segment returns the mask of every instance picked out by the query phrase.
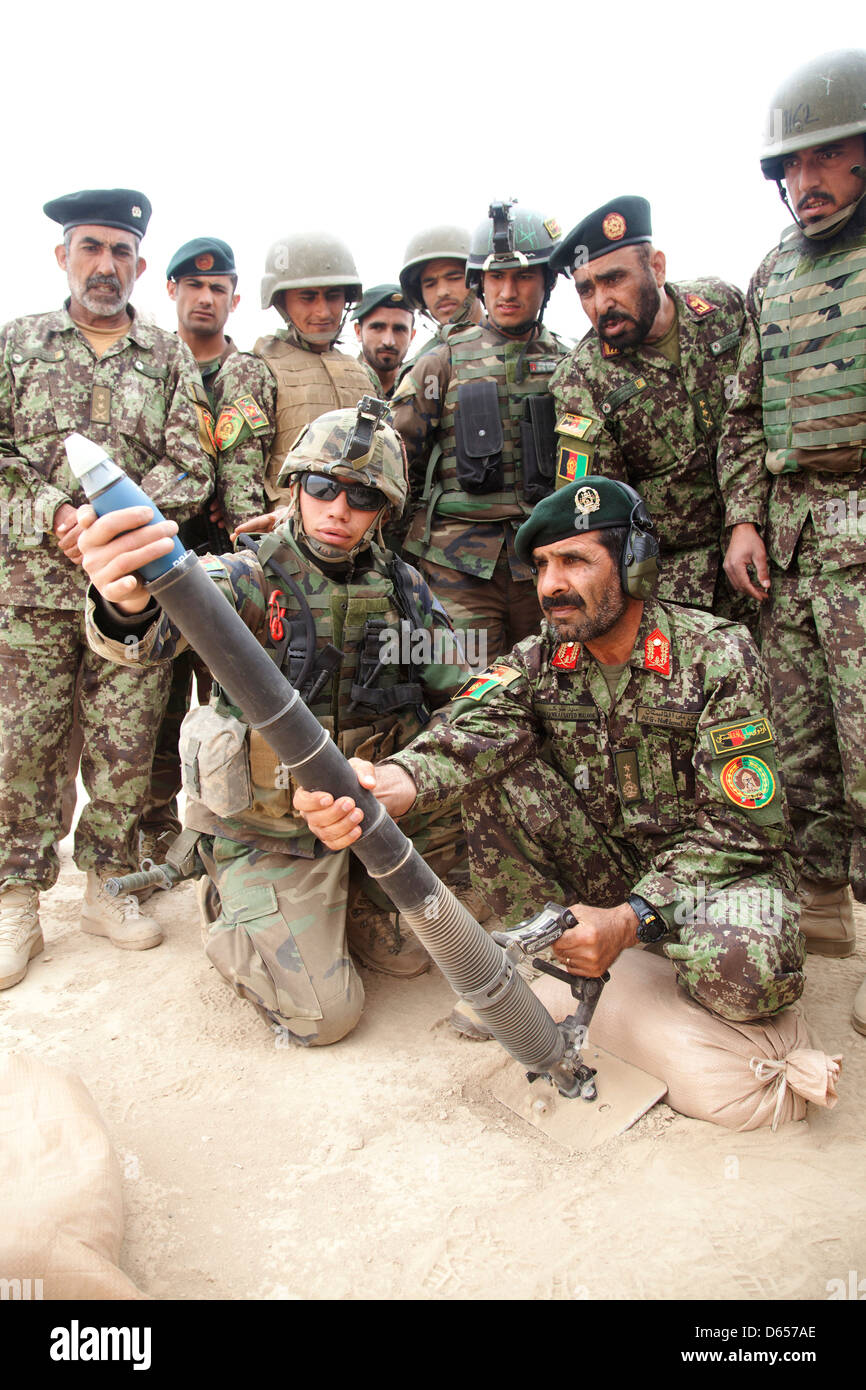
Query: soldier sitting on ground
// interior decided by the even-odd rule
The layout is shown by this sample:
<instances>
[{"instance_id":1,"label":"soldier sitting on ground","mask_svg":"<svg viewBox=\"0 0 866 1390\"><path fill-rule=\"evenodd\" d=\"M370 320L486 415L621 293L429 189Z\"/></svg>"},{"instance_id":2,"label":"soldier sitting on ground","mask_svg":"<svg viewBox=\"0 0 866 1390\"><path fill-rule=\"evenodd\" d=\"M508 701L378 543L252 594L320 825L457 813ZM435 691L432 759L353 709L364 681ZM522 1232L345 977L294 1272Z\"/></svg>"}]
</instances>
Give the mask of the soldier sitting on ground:
<instances>
[{"instance_id":1,"label":"soldier sitting on ground","mask_svg":"<svg viewBox=\"0 0 866 1390\"><path fill-rule=\"evenodd\" d=\"M459 692L444 726L422 733L410 746L377 766L356 761L359 778L395 816L435 813L461 797L474 885L495 912L512 925L550 900L569 905L578 922L553 947L572 974L599 977L625 948L660 940L688 994L725 1020L746 1021L770 1016L800 998L804 981L790 829L767 713L768 691L756 648L743 629L702 611L653 600L658 544L641 497L621 482L590 476L542 500L517 534L516 552L536 572L538 597L545 618L540 635L530 636ZM359 837L362 814L350 798L297 790L294 805L331 850L347 848Z\"/></svg>"},{"instance_id":2,"label":"soldier sitting on ground","mask_svg":"<svg viewBox=\"0 0 866 1390\"><path fill-rule=\"evenodd\" d=\"M448 617L416 571L381 548L381 529L391 514L399 515L407 497L405 452L395 431L377 419L376 403L367 398L359 409L327 413L305 429L286 459L278 481L289 494L289 517L251 549L204 559L208 572L345 752L375 758L403 747L467 677ZM321 1045L339 1040L356 1026L365 993L348 951L374 970L408 978L429 969L429 959L416 939L403 931L389 902L350 855L325 856L292 808L292 780L256 730L248 731L239 711L218 690L209 707L194 711L185 722L181 746L187 797L186 826L203 833L198 848L210 874L199 896L207 921L206 954L227 981L296 1042ZM174 524L141 527L142 511L120 511L99 519L87 507L80 511L84 563L94 585L88 597L88 635L96 652L130 665L130 633L138 637L138 661L146 666L169 660L185 649L184 639L132 574L145 561L141 547L156 539L148 554L166 552ZM458 811L407 818L403 827L439 875L469 879Z\"/></svg>"}]
</instances>

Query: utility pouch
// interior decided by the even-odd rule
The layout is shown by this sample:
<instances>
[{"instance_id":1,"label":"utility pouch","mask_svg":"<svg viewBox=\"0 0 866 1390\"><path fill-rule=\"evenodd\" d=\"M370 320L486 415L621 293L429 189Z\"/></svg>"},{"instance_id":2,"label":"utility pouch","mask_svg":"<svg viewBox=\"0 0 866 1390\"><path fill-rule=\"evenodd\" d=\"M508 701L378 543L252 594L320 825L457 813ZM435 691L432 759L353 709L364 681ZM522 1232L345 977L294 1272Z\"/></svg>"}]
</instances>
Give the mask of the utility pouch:
<instances>
[{"instance_id":1,"label":"utility pouch","mask_svg":"<svg viewBox=\"0 0 866 1390\"><path fill-rule=\"evenodd\" d=\"M524 418L520 423L522 461L523 495L526 501L534 504L554 491L556 446L556 409L553 395L546 393L527 398L524 409Z\"/></svg>"},{"instance_id":2,"label":"utility pouch","mask_svg":"<svg viewBox=\"0 0 866 1390\"><path fill-rule=\"evenodd\" d=\"M458 387L458 401L455 419L456 467L458 481L464 490L471 493L488 493L502 490L504 479L502 452L504 439L497 386L493 381L461 382Z\"/></svg>"},{"instance_id":3,"label":"utility pouch","mask_svg":"<svg viewBox=\"0 0 866 1390\"><path fill-rule=\"evenodd\" d=\"M252 791L247 736L248 726L231 716L221 715L212 704L198 707L188 712L181 725L179 744L183 789L187 796L203 803L216 815L222 817L233 816L252 807Z\"/></svg>"}]
</instances>

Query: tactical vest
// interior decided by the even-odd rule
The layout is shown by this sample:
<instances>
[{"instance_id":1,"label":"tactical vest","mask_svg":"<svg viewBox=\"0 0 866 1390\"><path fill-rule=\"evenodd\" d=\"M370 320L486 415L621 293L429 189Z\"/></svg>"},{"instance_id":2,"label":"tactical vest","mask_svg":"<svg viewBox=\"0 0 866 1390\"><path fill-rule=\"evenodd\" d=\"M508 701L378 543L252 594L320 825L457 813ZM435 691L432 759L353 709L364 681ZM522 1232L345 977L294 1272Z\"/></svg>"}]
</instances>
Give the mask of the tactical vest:
<instances>
[{"instance_id":1,"label":"tactical vest","mask_svg":"<svg viewBox=\"0 0 866 1390\"><path fill-rule=\"evenodd\" d=\"M382 630L400 634L411 622L378 550L376 567L361 572L346 583L319 573L291 544L272 534L260 543L258 554L268 582L269 612L264 648L291 679L305 658L304 622L298 601L269 563L271 559L294 581L309 606L315 633L315 656L325 660L304 682L307 704L347 757L357 755L376 762L408 743L423 728L428 718L416 669L387 664L376 670ZM295 785L261 734L253 728L248 735L252 807L230 819L253 830L260 828L269 836L309 837L305 823L296 817L291 804ZM272 622L278 608L285 608L283 644L274 641ZM238 712L220 693L216 708L220 715L238 717ZM420 614L413 615L416 624L421 622ZM369 681L365 692L358 688ZM197 822L194 828L208 828Z\"/></svg>"},{"instance_id":2,"label":"tactical vest","mask_svg":"<svg viewBox=\"0 0 866 1390\"><path fill-rule=\"evenodd\" d=\"M465 519L471 521L522 518L530 514L533 504L523 497L521 426L528 398L548 395L550 377L564 354L554 340L533 342L524 356L521 382L516 380L516 365L527 344L519 341L498 343L489 341L479 324L446 334L453 369L443 405L438 444L431 455L424 495L428 502L428 514ZM479 381L495 382L502 430L502 489L480 494L465 492L457 473L457 425L459 388L462 384ZM483 515L479 511L479 502L483 503Z\"/></svg>"},{"instance_id":3,"label":"tactical vest","mask_svg":"<svg viewBox=\"0 0 866 1390\"><path fill-rule=\"evenodd\" d=\"M843 249L806 261L798 249L782 249L773 267L763 298L760 327L763 368L763 420L768 449L767 466L772 473L792 472L805 467L827 472L853 472L861 467L866 436L866 234Z\"/></svg>"},{"instance_id":4,"label":"tactical vest","mask_svg":"<svg viewBox=\"0 0 866 1390\"><path fill-rule=\"evenodd\" d=\"M277 382L276 428L266 472L265 491L271 500L277 499L282 491L276 487L276 480L285 458L301 428L327 411L356 406L363 395L371 393L370 381L363 367L354 359L332 348L321 354L304 350L273 335L256 341L254 352L265 361Z\"/></svg>"}]
</instances>

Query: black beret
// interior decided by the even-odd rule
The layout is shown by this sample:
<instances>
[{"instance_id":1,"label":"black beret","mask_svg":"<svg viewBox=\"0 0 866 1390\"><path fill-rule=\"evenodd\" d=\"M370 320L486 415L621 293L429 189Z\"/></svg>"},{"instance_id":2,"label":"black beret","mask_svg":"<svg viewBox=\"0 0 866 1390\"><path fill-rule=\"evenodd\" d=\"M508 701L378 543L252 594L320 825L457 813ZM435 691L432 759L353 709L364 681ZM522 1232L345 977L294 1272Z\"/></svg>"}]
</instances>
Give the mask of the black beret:
<instances>
[{"instance_id":1,"label":"black beret","mask_svg":"<svg viewBox=\"0 0 866 1390\"><path fill-rule=\"evenodd\" d=\"M515 539L515 552L524 563L532 565L532 550L587 532L629 525L638 495L612 479L590 475L552 493L536 505L530 517L520 526Z\"/></svg>"},{"instance_id":2,"label":"black beret","mask_svg":"<svg viewBox=\"0 0 866 1390\"><path fill-rule=\"evenodd\" d=\"M577 265L584 264L621 247L650 242L652 237L650 202L639 196L625 195L607 203L587 216L573 228L556 248L550 263L554 269L570 275Z\"/></svg>"},{"instance_id":3,"label":"black beret","mask_svg":"<svg viewBox=\"0 0 866 1390\"><path fill-rule=\"evenodd\" d=\"M81 225L90 225L112 227L131 232L142 238L146 230L152 213L152 206L147 197L137 190L123 189L84 190L54 199L44 204L43 210L50 219L62 224L64 232Z\"/></svg>"},{"instance_id":4,"label":"black beret","mask_svg":"<svg viewBox=\"0 0 866 1390\"><path fill-rule=\"evenodd\" d=\"M185 243L176 251L169 264L166 273L166 279L175 281L185 276L194 276L204 274L236 275L233 250L227 243L217 238L199 237Z\"/></svg>"},{"instance_id":5,"label":"black beret","mask_svg":"<svg viewBox=\"0 0 866 1390\"><path fill-rule=\"evenodd\" d=\"M359 302L351 316L352 321L360 321L379 307L402 309L411 314L413 310L399 284L380 284L367 290Z\"/></svg>"}]
</instances>

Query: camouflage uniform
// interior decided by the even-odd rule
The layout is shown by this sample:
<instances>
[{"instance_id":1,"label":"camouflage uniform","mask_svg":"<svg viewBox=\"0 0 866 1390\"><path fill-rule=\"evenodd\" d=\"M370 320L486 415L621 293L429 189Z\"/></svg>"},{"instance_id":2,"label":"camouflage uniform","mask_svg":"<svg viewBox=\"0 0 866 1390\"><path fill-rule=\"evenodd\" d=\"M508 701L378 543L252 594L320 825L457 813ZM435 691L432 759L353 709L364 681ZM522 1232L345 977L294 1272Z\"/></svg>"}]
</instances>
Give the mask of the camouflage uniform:
<instances>
[{"instance_id":1,"label":"camouflage uniform","mask_svg":"<svg viewBox=\"0 0 866 1390\"><path fill-rule=\"evenodd\" d=\"M626 481L640 491L657 525L661 547L660 599L709 609L727 617L741 617L755 604L735 599L722 569L723 512L716 472L716 454L739 345L747 325L744 301L739 289L715 278L665 285L678 314L680 366L646 343L622 350L603 341L592 329L558 368L550 385L558 406L557 487L594 472Z\"/></svg>"},{"instance_id":2,"label":"camouflage uniform","mask_svg":"<svg viewBox=\"0 0 866 1390\"><path fill-rule=\"evenodd\" d=\"M186 826L205 833L204 858L223 905L207 941L208 957L240 995L265 1008L298 1042L320 1045L338 1040L357 1024L365 993L346 949L346 910L361 895L386 909L391 906L349 853L325 854L292 807L292 780L256 730L246 739L240 713L219 692L207 710L195 710L186 723L181 743L188 799ZM349 577L325 574L296 543L289 524L263 538L258 559L249 551L204 560L211 576L262 643L274 650L269 636L274 592L287 605L283 620L287 629L300 612L276 573L261 568L273 558L303 591L313 616L320 654L329 644L341 649L337 679L327 679L309 705L344 752L373 759L404 745L422 726L414 699L441 706L468 674L456 656L448 619L416 571L412 571L412 600L423 628L440 636L431 664L406 668L388 665L371 688L379 710L365 700L350 711L368 619L381 619L398 632L401 618L386 552L368 546ZM459 814L411 815L402 826L438 873L466 868ZM168 660L187 646L164 614L142 634L137 658L146 664ZM89 634L94 649L114 661L130 662L129 649L118 635L109 636L107 618L88 605ZM113 613L111 632L141 627L141 618L124 622ZM409 704L398 686L418 681ZM298 679L293 657L287 674Z\"/></svg>"},{"instance_id":3,"label":"camouflage uniform","mask_svg":"<svg viewBox=\"0 0 866 1390\"><path fill-rule=\"evenodd\" d=\"M704 612L653 601L646 604L632 654L612 701L601 666L576 643L558 643L546 625L460 692L445 728L423 735L393 760L410 773L418 788L417 810L434 811L461 795L474 883L497 913L512 924L550 900L613 907L635 892L660 912L671 933L665 951L690 995L728 1020L750 1020L774 1013L800 997L803 959L784 794L777 780L772 733L766 718L767 691L757 652L744 631Z\"/></svg>"},{"instance_id":4,"label":"camouflage uniform","mask_svg":"<svg viewBox=\"0 0 866 1390\"><path fill-rule=\"evenodd\" d=\"M198 365L214 422L215 495L223 510L224 522L218 526L208 520L209 504L180 528L181 542L191 549L217 551L230 548L229 532L246 520L265 511L263 483L264 459L246 419L258 424L263 415L259 403L269 386L270 376L264 364L251 354L240 354L229 337L221 357ZM210 688L209 672L191 651L174 664L165 715L158 735L149 792L142 815L141 830L151 839L180 830L176 797L182 786L178 747L179 729L190 703L194 672L200 704L207 701ZM227 443L234 431L243 432L254 447L230 450Z\"/></svg>"},{"instance_id":5,"label":"camouflage uniform","mask_svg":"<svg viewBox=\"0 0 866 1390\"><path fill-rule=\"evenodd\" d=\"M425 353L399 385L392 403L393 423L406 444L414 509L402 550L416 558L425 577L444 604L458 629L483 630L487 638L486 660L492 658L538 627L538 607L530 570L514 555L514 533L533 507L523 491L521 426L528 397L546 394L551 374L567 348L545 327L528 343L507 337L486 320L480 325L444 325L442 344ZM501 491L482 493L465 492L458 479L455 452L458 388L465 381L489 381L497 383L503 435L503 477Z\"/></svg>"},{"instance_id":6,"label":"camouflage uniform","mask_svg":"<svg viewBox=\"0 0 866 1390\"><path fill-rule=\"evenodd\" d=\"M770 677L783 774L805 877L834 885L850 881L856 899L866 902L866 722L862 703L866 681L866 421L862 385L866 368L866 237L862 212L832 244L814 243L804 256L799 232L789 229L752 278L747 304L758 323L742 344L735 397L720 450L720 478L726 505L726 526L749 522L762 533L770 562L771 596L761 611L762 655Z\"/></svg>"},{"instance_id":7,"label":"camouflage uniform","mask_svg":"<svg viewBox=\"0 0 866 1390\"><path fill-rule=\"evenodd\" d=\"M213 487L212 465L201 444L207 438L206 401L191 353L176 337L134 318L127 333L98 358L65 310L15 320L2 329L0 387L0 502L4 515L0 568L2 706L6 712L2 745L2 795L0 801L0 882L47 889L56 881L62 793L76 676L81 668L80 722L86 738L81 770L89 796L76 833L75 861L79 868L131 868L137 865L137 820L147 789L155 737L167 693L167 670L125 671L106 666L87 651L82 624L83 571L64 557L51 530L54 513L63 502L78 506L86 500L68 467L62 441L77 429L102 445L168 515L180 521L196 512Z\"/></svg>"}]
</instances>

